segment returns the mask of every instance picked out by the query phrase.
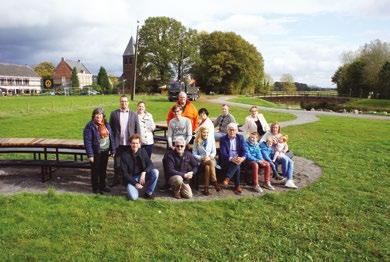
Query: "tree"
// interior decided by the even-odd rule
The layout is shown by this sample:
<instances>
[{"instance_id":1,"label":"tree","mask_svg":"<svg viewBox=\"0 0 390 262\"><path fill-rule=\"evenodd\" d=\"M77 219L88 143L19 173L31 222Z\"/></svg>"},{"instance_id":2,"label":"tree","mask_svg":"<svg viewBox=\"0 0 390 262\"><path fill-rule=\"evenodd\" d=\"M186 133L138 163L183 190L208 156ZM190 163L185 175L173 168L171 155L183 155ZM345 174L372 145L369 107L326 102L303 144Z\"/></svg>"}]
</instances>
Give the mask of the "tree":
<instances>
[{"instance_id":1,"label":"tree","mask_svg":"<svg viewBox=\"0 0 390 262\"><path fill-rule=\"evenodd\" d=\"M264 87L259 90L256 90L256 93L258 93L262 92L266 94L267 93L271 92L273 90L273 86L274 82L272 76L269 74L265 73L264 75L263 86Z\"/></svg>"},{"instance_id":2,"label":"tree","mask_svg":"<svg viewBox=\"0 0 390 262\"><path fill-rule=\"evenodd\" d=\"M378 85L379 89L378 90L379 98L386 99L390 99L390 62L386 62L379 73L378 81Z\"/></svg>"},{"instance_id":3,"label":"tree","mask_svg":"<svg viewBox=\"0 0 390 262\"><path fill-rule=\"evenodd\" d=\"M283 74L281 77L280 81L282 82L282 86L283 90L284 91L289 94L296 92L297 89L295 83L294 84L294 79L292 75L290 74Z\"/></svg>"},{"instance_id":4,"label":"tree","mask_svg":"<svg viewBox=\"0 0 390 262\"><path fill-rule=\"evenodd\" d=\"M54 71L55 67L52 62L48 61L46 61L40 63L34 67L34 71L40 76L45 79L51 78L52 75Z\"/></svg>"},{"instance_id":5,"label":"tree","mask_svg":"<svg viewBox=\"0 0 390 262\"><path fill-rule=\"evenodd\" d=\"M188 72L198 53L197 40L197 35L195 30L187 29L179 22L174 19L166 17L149 17L139 31L138 53L137 70L137 77L140 81L157 80L160 85L165 84L176 76L181 80Z\"/></svg>"},{"instance_id":6,"label":"tree","mask_svg":"<svg viewBox=\"0 0 390 262\"><path fill-rule=\"evenodd\" d=\"M192 71L195 77L202 88L207 93L211 91L230 94L245 93L253 94L255 90L260 88L263 84L264 69L262 56L255 47L246 41L240 36L232 32L219 32L218 31L210 34L202 33L199 35L200 41L200 59L193 67Z\"/></svg>"},{"instance_id":7,"label":"tree","mask_svg":"<svg viewBox=\"0 0 390 262\"><path fill-rule=\"evenodd\" d=\"M112 92L112 86L107 74L107 73L104 67L100 67L100 69L98 73L97 80L97 84L103 88L103 93L107 94Z\"/></svg>"},{"instance_id":8,"label":"tree","mask_svg":"<svg viewBox=\"0 0 390 262\"><path fill-rule=\"evenodd\" d=\"M71 80L71 93L74 94L79 94L80 90L80 85L79 80L77 74L77 70L75 66L72 71Z\"/></svg>"}]
</instances>

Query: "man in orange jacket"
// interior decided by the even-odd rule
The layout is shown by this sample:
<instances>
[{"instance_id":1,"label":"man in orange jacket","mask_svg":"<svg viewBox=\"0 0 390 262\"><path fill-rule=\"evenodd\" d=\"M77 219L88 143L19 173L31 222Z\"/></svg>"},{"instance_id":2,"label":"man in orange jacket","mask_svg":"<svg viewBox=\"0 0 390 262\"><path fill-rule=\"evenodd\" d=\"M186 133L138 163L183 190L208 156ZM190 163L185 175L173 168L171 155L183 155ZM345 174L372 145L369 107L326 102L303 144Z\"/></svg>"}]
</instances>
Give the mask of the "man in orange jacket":
<instances>
[{"instance_id":1,"label":"man in orange jacket","mask_svg":"<svg viewBox=\"0 0 390 262\"><path fill-rule=\"evenodd\" d=\"M187 99L187 95L185 92L181 91L178 96L178 100L176 104L182 106L183 108L182 116L189 118L191 122L192 126L192 130L196 130L198 126L198 111L194 105L188 100ZM171 107L168 113L167 120L167 124L169 124L169 121L175 117L174 113Z\"/></svg>"}]
</instances>

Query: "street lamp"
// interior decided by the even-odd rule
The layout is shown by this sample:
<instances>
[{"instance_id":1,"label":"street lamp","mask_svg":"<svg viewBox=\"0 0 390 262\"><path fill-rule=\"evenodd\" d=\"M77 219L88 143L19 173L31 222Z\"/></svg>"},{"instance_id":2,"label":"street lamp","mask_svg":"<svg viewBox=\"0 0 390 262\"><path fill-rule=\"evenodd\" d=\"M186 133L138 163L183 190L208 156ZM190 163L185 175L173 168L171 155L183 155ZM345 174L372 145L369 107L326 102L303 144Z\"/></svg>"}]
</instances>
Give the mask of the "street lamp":
<instances>
[{"instance_id":1,"label":"street lamp","mask_svg":"<svg viewBox=\"0 0 390 262\"><path fill-rule=\"evenodd\" d=\"M136 38L135 49L134 69L133 86L131 96L131 101L135 100L134 99L136 86L136 75L137 61L138 43L138 37L139 25L139 21L137 20Z\"/></svg>"}]
</instances>

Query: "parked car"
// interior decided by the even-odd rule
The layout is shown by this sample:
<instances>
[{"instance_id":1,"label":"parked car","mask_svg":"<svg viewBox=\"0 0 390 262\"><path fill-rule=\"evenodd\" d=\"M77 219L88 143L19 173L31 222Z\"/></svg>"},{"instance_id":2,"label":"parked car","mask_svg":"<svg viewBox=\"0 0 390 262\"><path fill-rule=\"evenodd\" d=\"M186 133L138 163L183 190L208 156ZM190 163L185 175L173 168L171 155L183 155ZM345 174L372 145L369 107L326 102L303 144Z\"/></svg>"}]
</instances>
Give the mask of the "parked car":
<instances>
[{"instance_id":1,"label":"parked car","mask_svg":"<svg viewBox=\"0 0 390 262\"><path fill-rule=\"evenodd\" d=\"M187 96L189 100L193 101L197 100L200 96L200 92L198 87L187 85L183 82L180 82L176 81L171 83L168 87L168 100L171 101L177 101L178 97L178 94L182 91L186 92Z\"/></svg>"}]
</instances>

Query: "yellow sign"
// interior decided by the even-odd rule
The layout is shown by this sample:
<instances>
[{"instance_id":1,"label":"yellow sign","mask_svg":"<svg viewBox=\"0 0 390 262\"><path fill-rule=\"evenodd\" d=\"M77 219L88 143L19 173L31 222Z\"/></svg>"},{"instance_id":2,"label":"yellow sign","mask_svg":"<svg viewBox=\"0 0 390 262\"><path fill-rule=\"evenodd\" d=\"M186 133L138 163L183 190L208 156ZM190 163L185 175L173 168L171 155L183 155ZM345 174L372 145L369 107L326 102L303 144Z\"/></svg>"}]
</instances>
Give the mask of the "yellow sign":
<instances>
[{"instance_id":1,"label":"yellow sign","mask_svg":"<svg viewBox=\"0 0 390 262\"><path fill-rule=\"evenodd\" d=\"M48 79L46 80L45 80L44 84L46 88L51 88L53 83L52 84L52 80Z\"/></svg>"}]
</instances>

